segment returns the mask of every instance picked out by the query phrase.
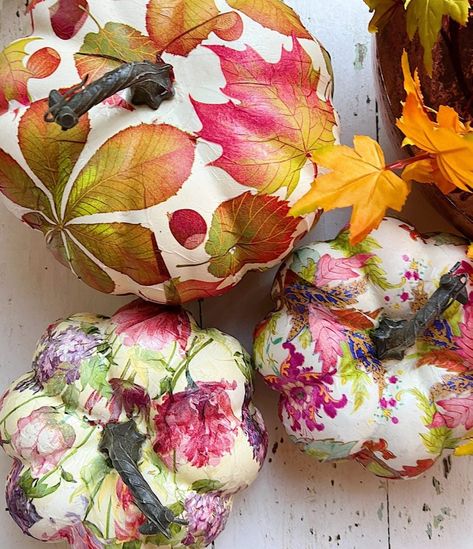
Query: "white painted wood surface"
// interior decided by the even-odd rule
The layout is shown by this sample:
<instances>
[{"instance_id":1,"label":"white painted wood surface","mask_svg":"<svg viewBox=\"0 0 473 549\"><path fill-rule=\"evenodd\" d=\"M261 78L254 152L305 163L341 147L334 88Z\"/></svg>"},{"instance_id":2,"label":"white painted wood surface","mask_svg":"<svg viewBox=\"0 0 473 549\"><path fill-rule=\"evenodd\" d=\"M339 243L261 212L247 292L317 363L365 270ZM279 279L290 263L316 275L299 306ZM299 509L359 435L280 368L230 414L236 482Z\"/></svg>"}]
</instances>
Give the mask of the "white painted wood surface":
<instances>
[{"instance_id":1,"label":"white painted wood surface","mask_svg":"<svg viewBox=\"0 0 473 549\"><path fill-rule=\"evenodd\" d=\"M368 474L358 464L320 465L301 453L287 441L277 418L277 398L258 381L256 401L263 412L270 432L269 459L258 481L236 500L234 512L226 530L214 545L218 549L281 549L368 548L416 549L424 546L433 549L469 549L473 547L473 495L471 488L473 477L473 459L441 462L420 480L398 483L380 480ZM81 311L112 313L126 299L100 295L78 281L46 252L42 235L35 233L15 219L0 204L0 390L30 367L35 342L49 323L57 318ZM378 120L370 37L366 31L369 15L362 0L287 0L298 11L310 30L322 40L332 55L336 77L336 104L341 118L344 142L350 143L354 133L378 136L392 158L396 153L389 148L382 123ZM270 310L269 290L274 272L249 275L239 287L229 295L208 301L202 305L203 323L208 326L216 326L236 336L250 349L253 326ZM28 24L22 0L0 0L0 42L2 46L14 38L21 36ZM404 214L422 230L449 228L420 197L414 194ZM5 549L35 549L43 545L24 537L6 512L0 511L1 547ZM334 236L346 219L343 213L325 215L310 238L328 238ZM11 464L5 456L0 456L0 479L4 479Z\"/></svg>"}]
</instances>

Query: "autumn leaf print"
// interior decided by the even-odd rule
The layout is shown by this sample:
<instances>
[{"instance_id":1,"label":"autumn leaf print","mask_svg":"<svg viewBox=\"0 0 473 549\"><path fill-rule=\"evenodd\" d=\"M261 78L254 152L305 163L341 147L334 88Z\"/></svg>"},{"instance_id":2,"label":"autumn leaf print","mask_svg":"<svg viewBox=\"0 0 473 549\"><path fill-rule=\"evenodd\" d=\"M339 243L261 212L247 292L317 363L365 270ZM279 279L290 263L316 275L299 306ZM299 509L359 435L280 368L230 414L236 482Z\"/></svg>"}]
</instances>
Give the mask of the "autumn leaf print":
<instances>
[{"instance_id":1,"label":"autumn leaf print","mask_svg":"<svg viewBox=\"0 0 473 549\"><path fill-rule=\"evenodd\" d=\"M206 247L206 251L211 257L208 271L217 278L225 278L237 273L246 265L268 263L276 261L289 250L294 238L300 219L292 220L288 215L289 208L286 202L274 197L262 195L253 195L247 192L220 205L214 214Z\"/></svg>"},{"instance_id":2,"label":"autumn leaf print","mask_svg":"<svg viewBox=\"0 0 473 549\"><path fill-rule=\"evenodd\" d=\"M300 173L315 151L335 141L333 131L335 117L332 105L320 98L317 92L320 74L314 69L312 59L294 36L291 51L284 49L278 63L268 63L256 51L249 47L242 51L235 50L222 46L207 46L219 57L227 84L222 90L230 99L226 104L206 104L192 101L203 126L199 137L222 146L223 154L212 164L228 172L239 184L258 189L262 193L269 194L287 186L289 196L293 192L300 180ZM314 172L318 171L314 161Z\"/></svg>"},{"instance_id":3,"label":"autumn leaf print","mask_svg":"<svg viewBox=\"0 0 473 549\"><path fill-rule=\"evenodd\" d=\"M60 60L59 54L51 48L43 48L32 54L26 62L25 61L28 56L26 49L29 44L40 39L35 37L22 39L12 43L0 52L0 80L3 84L0 88L0 115L8 110L8 105L10 101L17 101L23 105L28 105L30 101L27 85L30 78L45 78L51 75L58 67Z\"/></svg>"},{"instance_id":4,"label":"autumn leaf print","mask_svg":"<svg viewBox=\"0 0 473 549\"><path fill-rule=\"evenodd\" d=\"M228 0L228 4L233 8L242 12L249 17L263 26L289 36L294 35L300 38L312 39L311 35L304 27L301 22L299 17L292 8L286 5L280 0Z\"/></svg>"},{"instance_id":5,"label":"autumn leaf print","mask_svg":"<svg viewBox=\"0 0 473 549\"><path fill-rule=\"evenodd\" d=\"M164 2L160 0L150 0L147 10L147 29L150 37L161 54L165 51L172 54L186 56L206 39L213 32L222 40L230 41L237 40L243 32L243 24L240 16L235 12L220 13L213 0L168 0Z\"/></svg>"},{"instance_id":6,"label":"autumn leaf print","mask_svg":"<svg viewBox=\"0 0 473 549\"><path fill-rule=\"evenodd\" d=\"M116 134L103 144L81 170L74 181L69 181L74 168L83 151L90 129L88 117L83 117L78 126L65 134L57 126L40 124L40 118L45 111L46 101L37 101L26 111L19 123L19 143L25 160L33 174L40 180L46 190L41 189L14 159L0 149L0 191L11 201L25 210L22 219L32 227L44 233L49 247L61 263L71 266L76 275L98 290L112 293L116 287L108 270L120 273L143 285L159 284L171 278L152 231L139 224L123 222L103 222L86 219L92 215L143 210L163 202L176 194L190 175L195 155L195 138L170 125L141 125L128 128ZM43 146L35 148L39 130ZM179 164L173 161L177 155L180 159Z\"/></svg>"}]
</instances>

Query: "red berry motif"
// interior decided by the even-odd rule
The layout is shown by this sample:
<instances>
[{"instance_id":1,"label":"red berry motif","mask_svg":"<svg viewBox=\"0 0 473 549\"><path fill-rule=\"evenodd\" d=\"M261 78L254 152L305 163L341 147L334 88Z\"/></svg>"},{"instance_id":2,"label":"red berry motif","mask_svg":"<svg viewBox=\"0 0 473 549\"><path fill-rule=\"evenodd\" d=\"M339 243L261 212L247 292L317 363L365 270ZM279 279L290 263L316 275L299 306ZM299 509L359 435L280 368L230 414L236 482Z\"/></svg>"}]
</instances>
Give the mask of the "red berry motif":
<instances>
[{"instance_id":1,"label":"red berry motif","mask_svg":"<svg viewBox=\"0 0 473 549\"><path fill-rule=\"evenodd\" d=\"M189 209L181 209L169 215L169 224L171 232L177 241L185 248L191 250L195 249L203 243L205 239L207 231L207 224L203 217L196 211Z\"/></svg>"}]
</instances>

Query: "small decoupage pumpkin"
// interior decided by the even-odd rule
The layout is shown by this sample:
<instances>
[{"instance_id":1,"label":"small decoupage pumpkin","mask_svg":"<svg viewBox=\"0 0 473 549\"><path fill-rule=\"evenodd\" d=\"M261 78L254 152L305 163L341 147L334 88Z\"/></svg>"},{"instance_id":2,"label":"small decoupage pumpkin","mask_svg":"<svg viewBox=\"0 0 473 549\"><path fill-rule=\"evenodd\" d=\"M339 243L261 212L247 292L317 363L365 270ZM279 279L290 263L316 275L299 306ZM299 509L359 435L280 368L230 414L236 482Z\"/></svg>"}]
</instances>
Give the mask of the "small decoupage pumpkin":
<instances>
[{"instance_id":1,"label":"small decoupage pumpkin","mask_svg":"<svg viewBox=\"0 0 473 549\"><path fill-rule=\"evenodd\" d=\"M133 293L159 303L179 303L223 293L235 285L248 270L269 268L279 263L292 249L295 241L310 229L317 215L295 218L287 214L291 205L308 191L317 168L310 153L338 139L336 116L331 103L332 79L329 55L306 30L295 13L280 0L167 0L35 0L29 4L35 35L10 44L0 58L0 190L8 207L29 226L42 231L57 258L88 284L103 292L119 294Z\"/></svg>"},{"instance_id":2,"label":"small decoupage pumpkin","mask_svg":"<svg viewBox=\"0 0 473 549\"><path fill-rule=\"evenodd\" d=\"M223 529L230 512L233 495L251 484L263 463L267 447L267 435L260 415L252 403L252 368L248 355L236 340L214 329L201 330L188 313L143 302L134 302L117 312L111 319L92 315L76 315L50 326L38 344L31 373L25 375L12 385L1 400L0 431L3 448L14 460L6 490L7 508L23 532L43 541L67 541L75 549L163 547L204 547L211 543Z\"/></svg>"},{"instance_id":3,"label":"small decoupage pumpkin","mask_svg":"<svg viewBox=\"0 0 473 549\"><path fill-rule=\"evenodd\" d=\"M431 467L443 451L463 445L473 425L473 267L467 258L465 242L451 235L421 236L410 226L394 219L385 219L377 230L358 245L350 246L348 232L342 232L334 241L313 244L294 252L280 271L273 289L277 307L257 329L254 349L256 364L269 386L280 393L280 416L291 438L305 451L322 461L353 459L380 477L396 479L416 477Z\"/></svg>"}]
</instances>

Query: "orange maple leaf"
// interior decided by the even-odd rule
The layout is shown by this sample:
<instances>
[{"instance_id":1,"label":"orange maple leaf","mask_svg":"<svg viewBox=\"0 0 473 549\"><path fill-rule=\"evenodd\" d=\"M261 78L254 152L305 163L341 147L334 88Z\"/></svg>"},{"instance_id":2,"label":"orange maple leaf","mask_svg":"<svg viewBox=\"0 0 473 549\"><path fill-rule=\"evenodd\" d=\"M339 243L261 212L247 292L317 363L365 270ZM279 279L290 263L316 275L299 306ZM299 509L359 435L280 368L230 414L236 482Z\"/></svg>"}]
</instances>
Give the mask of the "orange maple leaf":
<instances>
[{"instance_id":1,"label":"orange maple leaf","mask_svg":"<svg viewBox=\"0 0 473 549\"><path fill-rule=\"evenodd\" d=\"M373 229L378 227L388 208L392 208L398 211L402 209L410 190L408 183L387 168L383 152L379 144L368 136L355 136L353 149L346 146L332 146L313 152L314 160L326 168L331 169L331 173L318 177L313 184L312 189L294 205L290 212L294 216L302 215L320 208L327 210L344 207L353 207L350 229L350 239L352 244L360 243Z\"/></svg>"},{"instance_id":2,"label":"orange maple leaf","mask_svg":"<svg viewBox=\"0 0 473 549\"><path fill-rule=\"evenodd\" d=\"M445 106L441 106L434 121L429 115L429 111L424 104L417 70L411 75L407 53L403 52L402 65L407 96L403 109L403 113L397 124L399 128L406 136L402 145L414 145L426 154L420 154L419 160L409 165L403 172L402 177L409 181L415 180L422 183L434 183L446 194L457 187L465 191L473 190L473 142L471 138L471 128L460 120L458 113L452 108Z\"/></svg>"}]
</instances>

